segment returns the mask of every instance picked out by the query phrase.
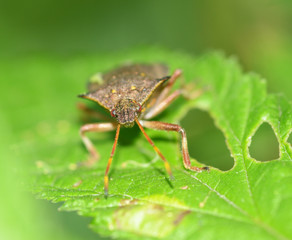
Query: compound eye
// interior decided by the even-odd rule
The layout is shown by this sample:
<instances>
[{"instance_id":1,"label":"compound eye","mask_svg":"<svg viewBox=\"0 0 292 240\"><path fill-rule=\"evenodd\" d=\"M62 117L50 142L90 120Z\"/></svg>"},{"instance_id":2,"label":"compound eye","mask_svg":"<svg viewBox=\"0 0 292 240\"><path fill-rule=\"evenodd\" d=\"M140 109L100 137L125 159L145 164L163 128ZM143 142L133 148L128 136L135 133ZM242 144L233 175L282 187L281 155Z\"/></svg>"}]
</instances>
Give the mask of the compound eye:
<instances>
[{"instance_id":1,"label":"compound eye","mask_svg":"<svg viewBox=\"0 0 292 240\"><path fill-rule=\"evenodd\" d=\"M138 103L137 110L139 112L143 111L142 110L142 106L139 104Z\"/></svg>"},{"instance_id":2,"label":"compound eye","mask_svg":"<svg viewBox=\"0 0 292 240\"><path fill-rule=\"evenodd\" d=\"M117 117L116 111L117 110L113 109L111 111L111 116L113 117Z\"/></svg>"}]
</instances>

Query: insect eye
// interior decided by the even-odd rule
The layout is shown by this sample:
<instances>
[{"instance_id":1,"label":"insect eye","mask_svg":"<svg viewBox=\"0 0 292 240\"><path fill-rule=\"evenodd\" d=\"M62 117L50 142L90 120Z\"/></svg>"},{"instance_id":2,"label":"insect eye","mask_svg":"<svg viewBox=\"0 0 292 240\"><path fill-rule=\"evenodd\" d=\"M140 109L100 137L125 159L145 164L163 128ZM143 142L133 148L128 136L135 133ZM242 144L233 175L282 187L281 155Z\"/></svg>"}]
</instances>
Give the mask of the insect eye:
<instances>
[{"instance_id":1,"label":"insect eye","mask_svg":"<svg viewBox=\"0 0 292 240\"><path fill-rule=\"evenodd\" d=\"M111 111L111 116L113 117L117 117L116 111L117 110L113 109Z\"/></svg>"},{"instance_id":2,"label":"insect eye","mask_svg":"<svg viewBox=\"0 0 292 240\"><path fill-rule=\"evenodd\" d=\"M142 110L142 106L139 104L138 103L137 110L139 112L143 111Z\"/></svg>"}]
</instances>

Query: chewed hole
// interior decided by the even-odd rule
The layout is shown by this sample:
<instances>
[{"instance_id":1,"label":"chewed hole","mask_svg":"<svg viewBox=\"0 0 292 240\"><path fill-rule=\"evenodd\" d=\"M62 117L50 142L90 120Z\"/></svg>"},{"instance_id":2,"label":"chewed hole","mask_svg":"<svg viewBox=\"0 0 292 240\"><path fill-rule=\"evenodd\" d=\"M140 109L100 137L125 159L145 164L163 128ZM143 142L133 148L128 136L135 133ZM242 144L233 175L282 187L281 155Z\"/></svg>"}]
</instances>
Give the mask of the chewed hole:
<instances>
[{"instance_id":1,"label":"chewed hole","mask_svg":"<svg viewBox=\"0 0 292 240\"><path fill-rule=\"evenodd\" d=\"M181 122L181 124L185 129L187 134L189 150L190 155L196 159L200 162L208 166L212 166L218 168L222 170L227 170L231 169L234 163L233 157L231 159L230 153L225 142L225 139L221 131L214 125L214 121L207 112L196 109L192 109Z\"/></svg>"},{"instance_id":2,"label":"chewed hole","mask_svg":"<svg viewBox=\"0 0 292 240\"><path fill-rule=\"evenodd\" d=\"M277 139L272 128L271 127L268 123L263 123L257 130L253 137L252 136L251 144L249 148L249 152L251 157L259 161L268 161L279 158L279 144Z\"/></svg>"}]
</instances>

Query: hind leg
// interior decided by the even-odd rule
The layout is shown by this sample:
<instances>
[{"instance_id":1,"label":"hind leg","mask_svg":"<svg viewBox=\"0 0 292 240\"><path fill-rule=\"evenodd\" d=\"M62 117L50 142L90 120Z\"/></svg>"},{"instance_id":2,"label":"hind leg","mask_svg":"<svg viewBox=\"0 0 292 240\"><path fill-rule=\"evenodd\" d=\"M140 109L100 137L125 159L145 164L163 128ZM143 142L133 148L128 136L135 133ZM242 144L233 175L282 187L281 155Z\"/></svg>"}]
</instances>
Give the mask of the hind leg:
<instances>
[{"instance_id":1,"label":"hind leg","mask_svg":"<svg viewBox=\"0 0 292 240\"><path fill-rule=\"evenodd\" d=\"M197 171L199 172L203 170L209 170L209 168L207 167L202 167L191 166L190 158L189 154L188 149L187 139L185 131L180 125L162 122L156 121L146 121L140 120L141 125L144 127L152 129L168 131L173 131L177 132L181 134L181 146L183 158L183 163L185 168L193 171Z\"/></svg>"}]
</instances>

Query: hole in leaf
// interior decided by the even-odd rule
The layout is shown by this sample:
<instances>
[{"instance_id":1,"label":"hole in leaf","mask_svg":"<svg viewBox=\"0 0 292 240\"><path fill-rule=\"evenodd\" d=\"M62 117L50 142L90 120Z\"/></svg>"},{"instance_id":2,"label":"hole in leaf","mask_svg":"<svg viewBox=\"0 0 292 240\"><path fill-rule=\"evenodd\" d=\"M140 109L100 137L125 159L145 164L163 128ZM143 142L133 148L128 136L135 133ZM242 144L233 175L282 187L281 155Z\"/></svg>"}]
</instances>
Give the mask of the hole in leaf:
<instances>
[{"instance_id":1,"label":"hole in leaf","mask_svg":"<svg viewBox=\"0 0 292 240\"><path fill-rule=\"evenodd\" d=\"M207 112L196 109L192 109L181 122L181 124L185 129L187 134L188 140L189 151L191 156L195 158L202 163L208 166L212 166L218 168L222 170L228 170L233 167L234 161L230 156L230 152L226 145L224 136L220 130L214 125L214 121Z\"/></svg>"},{"instance_id":2,"label":"hole in leaf","mask_svg":"<svg viewBox=\"0 0 292 240\"><path fill-rule=\"evenodd\" d=\"M279 158L279 145L276 137L273 130L269 124L267 123L263 123L258 129L252 138L251 144L249 148L250 156L259 161L268 161Z\"/></svg>"}]
</instances>

